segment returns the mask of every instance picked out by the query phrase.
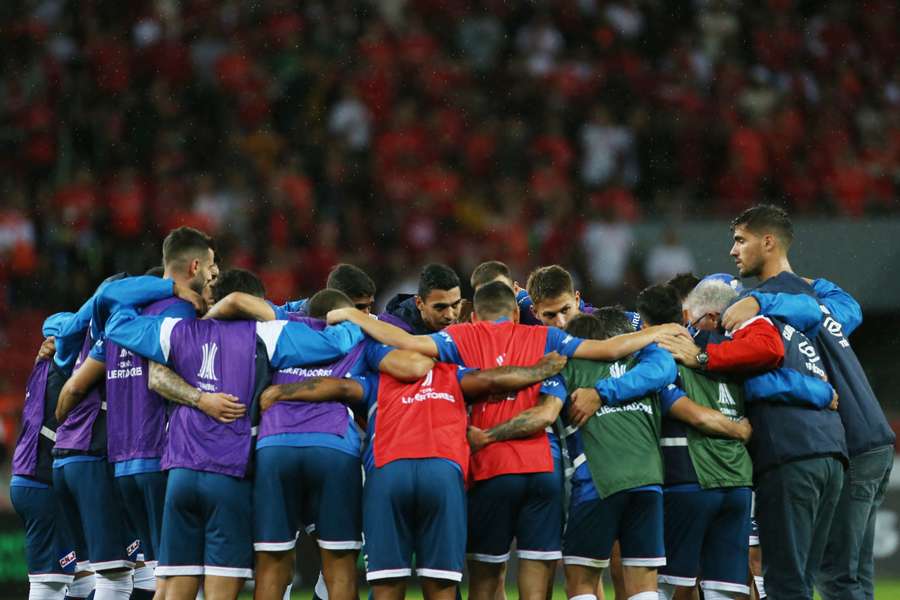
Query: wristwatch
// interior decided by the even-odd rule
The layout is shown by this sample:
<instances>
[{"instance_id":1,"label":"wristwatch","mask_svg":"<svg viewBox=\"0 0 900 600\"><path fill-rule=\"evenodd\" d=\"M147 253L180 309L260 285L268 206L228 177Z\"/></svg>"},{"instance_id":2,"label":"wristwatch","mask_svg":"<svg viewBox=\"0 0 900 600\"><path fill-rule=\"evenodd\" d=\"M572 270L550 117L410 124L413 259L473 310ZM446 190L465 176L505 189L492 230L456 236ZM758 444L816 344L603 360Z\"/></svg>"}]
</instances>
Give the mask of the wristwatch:
<instances>
[{"instance_id":1,"label":"wristwatch","mask_svg":"<svg viewBox=\"0 0 900 600\"><path fill-rule=\"evenodd\" d=\"M696 360L700 369L706 369L708 364L709 359L708 354L704 351L700 351L696 356Z\"/></svg>"}]
</instances>

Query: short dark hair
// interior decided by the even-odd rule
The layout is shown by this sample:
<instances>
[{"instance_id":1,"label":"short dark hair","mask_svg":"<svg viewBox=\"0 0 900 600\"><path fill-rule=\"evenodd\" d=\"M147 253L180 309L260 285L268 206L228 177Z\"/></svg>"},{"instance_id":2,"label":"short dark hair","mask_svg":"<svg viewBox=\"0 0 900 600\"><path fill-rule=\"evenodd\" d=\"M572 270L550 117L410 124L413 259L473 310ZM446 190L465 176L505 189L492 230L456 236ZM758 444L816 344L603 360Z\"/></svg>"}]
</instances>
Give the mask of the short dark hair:
<instances>
[{"instance_id":1,"label":"short dark hair","mask_svg":"<svg viewBox=\"0 0 900 600\"><path fill-rule=\"evenodd\" d=\"M567 324L565 329L567 333L583 339L603 340L634 331L633 327L628 317L623 310L611 307L606 307L595 310L593 314L582 313L572 318Z\"/></svg>"},{"instance_id":2,"label":"short dark hair","mask_svg":"<svg viewBox=\"0 0 900 600\"><path fill-rule=\"evenodd\" d=\"M511 280L511 273L509 268L505 263L493 260L480 263L473 271L470 277L470 285L474 290L488 283L492 282L501 276Z\"/></svg>"},{"instance_id":3,"label":"short dark hair","mask_svg":"<svg viewBox=\"0 0 900 600\"><path fill-rule=\"evenodd\" d=\"M745 210L731 222L732 232L737 226L742 226L756 234L772 233L788 248L793 240L793 226L787 211L781 207L770 204L759 204Z\"/></svg>"},{"instance_id":4,"label":"short dark hair","mask_svg":"<svg viewBox=\"0 0 900 600\"><path fill-rule=\"evenodd\" d=\"M314 294L309 300L307 306L307 312L312 318L324 319L329 311L340 308L354 307L352 300L343 291L332 288L326 288Z\"/></svg>"},{"instance_id":5,"label":"short dark hair","mask_svg":"<svg viewBox=\"0 0 900 600\"><path fill-rule=\"evenodd\" d=\"M241 292L264 298L266 293L264 285L260 279L253 273L247 270L238 268L233 268L221 273L212 285L212 293L214 301L217 302L232 292Z\"/></svg>"},{"instance_id":6,"label":"short dark hair","mask_svg":"<svg viewBox=\"0 0 900 600\"><path fill-rule=\"evenodd\" d=\"M425 265L420 274L419 283L417 293L420 299L424 301L432 290L449 290L461 286L460 281L454 270L445 264L435 263Z\"/></svg>"},{"instance_id":7,"label":"short dark hair","mask_svg":"<svg viewBox=\"0 0 900 600\"><path fill-rule=\"evenodd\" d=\"M374 297L376 292L376 286L374 282L368 274L360 268L354 265L345 263L340 263L331 270L328 276L326 284L326 288L342 291L347 296L352 299L364 297Z\"/></svg>"},{"instance_id":8,"label":"short dark hair","mask_svg":"<svg viewBox=\"0 0 900 600\"><path fill-rule=\"evenodd\" d=\"M556 298L566 293L574 294L574 285L571 274L559 265L551 265L538 268L531 272L526 283L526 289L531 299L534 304Z\"/></svg>"},{"instance_id":9,"label":"short dark hair","mask_svg":"<svg viewBox=\"0 0 900 600\"><path fill-rule=\"evenodd\" d=\"M163 243L163 265L165 266L200 253L211 250L215 253L215 246L211 237L200 231L190 227L183 226L170 231Z\"/></svg>"},{"instance_id":10,"label":"short dark hair","mask_svg":"<svg viewBox=\"0 0 900 600\"><path fill-rule=\"evenodd\" d=\"M692 273L688 272L679 273L672 277L667 283L667 284L675 289L679 296L683 301L696 286L701 281L698 277Z\"/></svg>"},{"instance_id":11,"label":"short dark hair","mask_svg":"<svg viewBox=\"0 0 900 600\"><path fill-rule=\"evenodd\" d=\"M165 272L164 267L160 266L155 266L148 269L144 275L157 277L162 278Z\"/></svg>"},{"instance_id":12,"label":"short dark hair","mask_svg":"<svg viewBox=\"0 0 900 600\"><path fill-rule=\"evenodd\" d=\"M512 289L506 283L496 281L483 285L475 291L473 302L475 312L479 319L490 320L513 314L517 306L515 295Z\"/></svg>"},{"instance_id":13,"label":"short dark hair","mask_svg":"<svg viewBox=\"0 0 900 600\"><path fill-rule=\"evenodd\" d=\"M638 294L636 305L643 321L650 325L657 325L667 323L682 323L682 301L674 287L664 284L657 284L644 289Z\"/></svg>"}]
</instances>

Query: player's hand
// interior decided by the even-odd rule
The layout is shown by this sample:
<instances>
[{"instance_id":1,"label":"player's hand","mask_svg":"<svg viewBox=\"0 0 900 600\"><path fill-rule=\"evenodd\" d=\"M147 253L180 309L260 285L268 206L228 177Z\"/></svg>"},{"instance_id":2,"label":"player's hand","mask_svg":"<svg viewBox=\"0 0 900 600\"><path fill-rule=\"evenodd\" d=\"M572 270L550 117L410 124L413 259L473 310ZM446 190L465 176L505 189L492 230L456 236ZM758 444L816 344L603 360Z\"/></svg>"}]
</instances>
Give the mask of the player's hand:
<instances>
[{"instance_id":1,"label":"player's hand","mask_svg":"<svg viewBox=\"0 0 900 600\"><path fill-rule=\"evenodd\" d=\"M222 423L230 423L242 417L246 412L246 406L239 402L238 398L232 395L224 393L201 393L197 403L197 408L209 416Z\"/></svg>"},{"instance_id":2,"label":"player's hand","mask_svg":"<svg viewBox=\"0 0 900 600\"><path fill-rule=\"evenodd\" d=\"M723 328L727 331L733 331L750 319L758 315L760 310L760 306L757 300L753 296L748 296L732 304L722 315L721 320Z\"/></svg>"},{"instance_id":3,"label":"player's hand","mask_svg":"<svg viewBox=\"0 0 900 600\"><path fill-rule=\"evenodd\" d=\"M546 379L558 373L563 369L567 362L567 357L554 351L543 356L535 365L540 372L541 379Z\"/></svg>"},{"instance_id":4,"label":"player's hand","mask_svg":"<svg viewBox=\"0 0 900 600\"><path fill-rule=\"evenodd\" d=\"M277 385L271 385L264 390L260 397L260 407L262 412L264 412L281 399L281 388Z\"/></svg>"},{"instance_id":5,"label":"player's hand","mask_svg":"<svg viewBox=\"0 0 900 600\"><path fill-rule=\"evenodd\" d=\"M658 345L671 353L674 359L684 365L690 368L696 368L698 365L696 357L702 350L694 343L692 339L686 339L680 336L667 336L659 340Z\"/></svg>"},{"instance_id":6,"label":"player's hand","mask_svg":"<svg viewBox=\"0 0 900 600\"><path fill-rule=\"evenodd\" d=\"M839 407L839 397L837 391L833 389L833 394L831 402L827 408L833 411L837 411Z\"/></svg>"},{"instance_id":7,"label":"player's hand","mask_svg":"<svg viewBox=\"0 0 900 600\"><path fill-rule=\"evenodd\" d=\"M572 393L571 398L572 402L569 411L569 419L572 424L577 427L583 426L597 411L602 406L602 401L598 392L593 388L578 388Z\"/></svg>"},{"instance_id":8,"label":"player's hand","mask_svg":"<svg viewBox=\"0 0 900 600\"><path fill-rule=\"evenodd\" d=\"M45 339L40 348L35 360L35 364L42 360L51 360L55 354L55 336L50 336Z\"/></svg>"},{"instance_id":9,"label":"player's hand","mask_svg":"<svg viewBox=\"0 0 900 600\"><path fill-rule=\"evenodd\" d=\"M749 442L752 435L752 426L747 418L742 418L736 421L738 435L740 440L743 444L747 444Z\"/></svg>"},{"instance_id":10,"label":"player's hand","mask_svg":"<svg viewBox=\"0 0 900 600\"><path fill-rule=\"evenodd\" d=\"M68 414L73 407L63 402L58 402L55 411L55 417L57 424L61 424L65 422Z\"/></svg>"},{"instance_id":11,"label":"player's hand","mask_svg":"<svg viewBox=\"0 0 900 600\"><path fill-rule=\"evenodd\" d=\"M470 425L467 430L467 438L472 452L475 453L492 442L490 435L484 430Z\"/></svg>"},{"instance_id":12,"label":"player's hand","mask_svg":"<svg viewBox=\"0 0 900 600\"><path fill-rule=\"evenodd\" d=\"M188 287L174 282L173 287L173 294L177 297L190 303L194 308L198 315L202 315L206 313L207 309L206 303L202 296Z\"/></svg>"},{"instance_id":13,"label":"player's hand","mask_svg":"<svg viewBox=\"0 0 900 600\"><path fill-rule=\"evenodd\" d=\"M348 308L341 308L332 310L327 313L326 318L328 324L331 325L337 324L345 321L352 320L352 316L351 311L356 312L361 312L356 309L347 307Z\"/></svg>"}]
</instances>

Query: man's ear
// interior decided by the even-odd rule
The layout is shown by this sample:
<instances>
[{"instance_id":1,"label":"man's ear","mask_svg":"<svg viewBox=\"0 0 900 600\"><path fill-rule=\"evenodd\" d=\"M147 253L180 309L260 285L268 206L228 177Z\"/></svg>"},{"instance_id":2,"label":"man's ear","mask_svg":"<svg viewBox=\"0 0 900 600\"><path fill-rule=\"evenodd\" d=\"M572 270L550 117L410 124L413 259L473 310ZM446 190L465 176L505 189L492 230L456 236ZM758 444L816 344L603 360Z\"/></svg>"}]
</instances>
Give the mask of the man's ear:
<instances>
[{"instance_id":1,"label":"man's ear","mask_svg":"<svg viewBox=\"0 0 900 600\"><path fill-rule=\"evenodd\" d=\"M200 259L192 259L188 266L188 277L193 278L197 273L199 269L200 263Z\"/></svg>"},{"instance_id":2,"label":"man's ear","mask_svg":"<svg viewBox=\"0 0 900 600\"><path fill-rule=\"evenodd\" d=\"M771 252L777 248L778 244L776 237L772 234L765 234L763 237L763 247L766 251Z\"/></svg>"},{"instance_id":3,"label":"man's ear","mask_svg":"<svg viewBox=\"0 0 900 600\"><path fill-rule=\"evenodd\" d=\"M420 296L416 295L415 298L415 303L417 308L420 312L424 309L425 304L420 297Z\"/></svg>"},{"instance_id":4,"label":"man's ear","mask_svg":"<svg viewBox=\"0 0 900 600\"><path fill-rule=\"evenodd\" d=\"M475 323L480 321L476 312L473 310L470 314L469 318L471 323Z\"/></svg>"}]
</instances>

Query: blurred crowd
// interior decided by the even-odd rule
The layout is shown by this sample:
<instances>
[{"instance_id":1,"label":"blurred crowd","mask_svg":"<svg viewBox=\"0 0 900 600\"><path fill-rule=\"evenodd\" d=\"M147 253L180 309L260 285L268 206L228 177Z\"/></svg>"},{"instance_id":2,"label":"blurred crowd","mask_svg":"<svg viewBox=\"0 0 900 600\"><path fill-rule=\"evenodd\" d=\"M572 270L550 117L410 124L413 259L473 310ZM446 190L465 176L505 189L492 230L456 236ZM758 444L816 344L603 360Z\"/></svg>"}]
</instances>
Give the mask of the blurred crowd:
<instances>
[{"instance_id":1,"label":"blurred crowd","mask_svg":"<svg viewBox=\"0 0 900 600\"><path fill-rule=\"evenodd\" d=\"M498 0L211 0L108 2L97 0L11 0L0 7L0 321L16 306L71 307L88 295L96 281L112 271L142 272L159 260L159 242L168 229L186 223L215 235L225 264L257 269L275 301L315 290L338 259L361 265L379 282L395 281L429 260L447 261L464 273L483 258L501 258L523 275L535 263L573 264L585 287L599 295L626 285L635 289L691 262L671 233L638 264L631 255L633 222L676 215L729 216L759 199L783 202L795 213L859 217L898 211L896 187L900 181L900 75L897 3L887 0L829 2L780 0L746 3L735 0L572 0L517 2Z\"/></svg>"}]
</instances>

